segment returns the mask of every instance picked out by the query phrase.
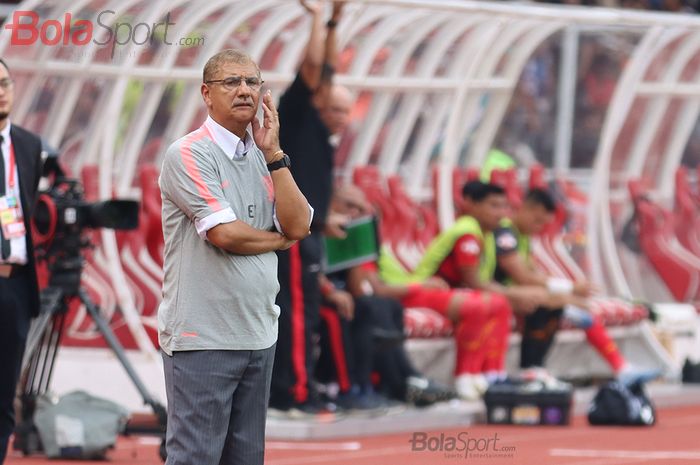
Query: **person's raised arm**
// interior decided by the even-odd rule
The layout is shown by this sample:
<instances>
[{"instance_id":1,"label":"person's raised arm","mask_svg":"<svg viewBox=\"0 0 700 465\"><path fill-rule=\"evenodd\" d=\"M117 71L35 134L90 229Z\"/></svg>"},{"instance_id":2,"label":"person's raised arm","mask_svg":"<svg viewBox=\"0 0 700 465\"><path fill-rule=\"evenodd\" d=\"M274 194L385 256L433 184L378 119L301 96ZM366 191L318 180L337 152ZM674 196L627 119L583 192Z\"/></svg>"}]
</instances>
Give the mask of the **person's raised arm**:
<instances>
[{"instance_id":1,"label":"person's raised arm","mask_svg":"<svg viewBox=\"0 0 700 465\"><path fill-rule=\"evenodd\" d=\"M343 1L337 1L333 3L333 8L331 17L327 24L325 47L324 63L325 63L335 69L338 59L336 36L336 32L337 26L341 18L345 2Z\"/></svg>"},{"instance_id":2,"label":"person's raised arm","mask_svg":"<svg viewBox=\"0 0 700 465\"><path fill-rule=\"evenodd\" d=\"M330 97L333 80L338 60L338 56L336 32L337 25L341 18L344 2L334 2L331 18L326 25L326 31L324 53L318 88L317 92L319 96L321 105L327 105Z\"/></svg>"},{"instance_id":3,"label":"person's raised arm","mask_svg":"<svg viewBox=\"0 0 700 465\"><path fill-rule=\"evenodd\" d=\"M312 15L312 23L310 36L305 51L304 57L300 67L300 74L307 87L313 91L318 88L321 82L321 77L324 59L324 35L323 12L323 5L319 2L312 2L308 0L300 0L300 4Z\"/></svg>"}]
</instances>

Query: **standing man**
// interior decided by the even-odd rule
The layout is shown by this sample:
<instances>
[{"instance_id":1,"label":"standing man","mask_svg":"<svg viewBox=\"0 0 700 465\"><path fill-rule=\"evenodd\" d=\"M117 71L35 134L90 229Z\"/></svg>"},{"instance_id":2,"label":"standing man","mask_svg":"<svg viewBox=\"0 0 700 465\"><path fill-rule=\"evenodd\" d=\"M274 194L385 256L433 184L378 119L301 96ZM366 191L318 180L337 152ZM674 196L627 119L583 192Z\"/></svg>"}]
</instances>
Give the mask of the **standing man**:
<instances>
[{"instance_id":1,"label":"standing man","mask_svg":"<svg viewBox=\"0 0 700 465\"><path fill-rule=\"evenodd\" d=\"M30 223L42 169L41 142L37 136L11 123L9 117L12 108L14 84L6 64L0 58L0 276L0 465L4 462L14 425L14 412L13 403L31 317L37 316L40 308L38 286L35 268L33 244L30 232Z\"/></svg>"},{"instance_id":2,"label":"standing man","mask_svg":"<svg viewBox=\"0 0 700 465\"><path fill-rule=\"evenodd\" d=\"M294 81L280 99L281 143L298 162L291 169L299 186L316 210L311 228L311 235L287 251L278 253L280 290L277 302L281 309L278 348L275 358L273 381L270 406L284 411L296 407L313 414L322 407L309 388L313 375L313 348L320 321L321 292L319 287L322 253L322 237L324 233L341 238L343 233L335 222L337 217L328 214L332 194L335 142L347 126L352 103L349 90L333 84L337 56L335 30L341 16L342 2L334 2L330 20L323 22L323 3L300 0L301 5L312 15L312 29L303 59ZM335 293L334 297L341 298L341 293Z\"/></svg>"},{"instance_id":3,"label":"standing man","mask_svg":"<svg viewBox=\"0 0 700 465\"><path fill-rule=\"evenodd\" d=\"M278 116L270 91L264 93L262 105L264 115L262 127L256 117L263 82L258 67L248 55L238 50L224 50L211 57L204 68L201 91L209 116L201 127L172 144L166 153L159 182L163 198L164 262L163 302L158 312L160 345L163 351L166 390L168 401L167 464L230 465L262 465L264 458L264 432L279 314L275 299L278 290L276 251L289 248L294 242L308 236L312 211L289 171L290 159L280 148ZM252 122L252 135L247 129Z\"/></svg>"}]
</instances>

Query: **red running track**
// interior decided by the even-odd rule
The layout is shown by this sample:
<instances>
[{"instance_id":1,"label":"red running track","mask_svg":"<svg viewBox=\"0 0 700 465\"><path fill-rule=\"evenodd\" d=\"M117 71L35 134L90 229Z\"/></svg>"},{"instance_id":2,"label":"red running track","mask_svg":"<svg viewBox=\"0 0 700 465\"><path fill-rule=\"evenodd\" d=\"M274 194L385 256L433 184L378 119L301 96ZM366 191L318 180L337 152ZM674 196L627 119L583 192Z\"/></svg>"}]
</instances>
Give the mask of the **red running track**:
<instances>
[{"instance_id":1,"label":"red running track","mask_svg":"<svg viewBox=\"0 0 700 465\"><path fill-rule=\"evenodd\" d=\"M570 427L520 427L483 425L448 430L427 432L434 446L442 435L445 446L453 436L456 445L482 449L465 458L463 452L411 451L411 433L360 438L345 438L327 441L284 442L280 441L268 441L266 465L411 465L474 464L543 465L556 464L579 465L681 465L700 464L700 405L696 406L665 409L659 412L659 423L651 428L589 427L583 417L577 417ZM124 438L119 441L115 450L109 453L110 464L161 465L157 455L157 444L136 438ZM6 465L73 465L77 463L84 465L100 464L105 462L89 462L49 461L42 457L24 457L13 455L6 460Z\"/></svg>"}]
</instances>

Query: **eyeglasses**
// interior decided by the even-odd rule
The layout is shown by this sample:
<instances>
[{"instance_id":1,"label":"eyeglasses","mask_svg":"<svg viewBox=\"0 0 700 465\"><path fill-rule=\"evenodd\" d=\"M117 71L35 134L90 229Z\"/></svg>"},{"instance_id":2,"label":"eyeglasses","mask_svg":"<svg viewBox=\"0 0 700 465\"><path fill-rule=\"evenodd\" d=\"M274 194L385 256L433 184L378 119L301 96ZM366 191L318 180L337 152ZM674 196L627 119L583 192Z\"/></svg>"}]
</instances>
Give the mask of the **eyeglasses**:
<instances>
[{"instance_id":1,"label":"eyeglasses","mask_svg":"<svg viewBox=\"0 0 700 465\"><path fill-rule=\"evenodd\" d=\"M205 80L205 84L213 84L218 83L222 85L226 90L231 91L236 89L244 82L248 87L254 91L259 91L264 83L260 78L256 77L231 76L223 79L206 81Z\"/></svg>"},{"instance_id":2,"label":"eyeglasses","mask_svg":"<svg viewBox=\"0 0 700 465\"><path fill-rule=\"evenodd\" d=\"M8 89L12 87L14 82L11 78L4 78L0 79L0 88L4 89Z\"/></svg>"}]
</instances>

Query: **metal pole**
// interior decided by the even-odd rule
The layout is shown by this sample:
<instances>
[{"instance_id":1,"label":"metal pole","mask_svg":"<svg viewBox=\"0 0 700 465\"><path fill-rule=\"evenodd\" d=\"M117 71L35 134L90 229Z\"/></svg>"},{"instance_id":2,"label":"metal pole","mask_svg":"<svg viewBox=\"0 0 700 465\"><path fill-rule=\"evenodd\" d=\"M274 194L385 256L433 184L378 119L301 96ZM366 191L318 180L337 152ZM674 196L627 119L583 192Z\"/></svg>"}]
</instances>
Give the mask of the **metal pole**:
<instances>
[{"instance_id":1,"label":"metal pole","mask_svg":"<svg viewBox=\"0 0 700 465\"><path fill-rule=\"evenodd\" d=\"M561 52L561 62L559 71L558 102L558 109L556 129L556 137L554 159L554 168L556 173L565 173L570 167L572 138L575 107L579 37L579 32L577 26L573 25L565 28Z\"/></svg>"}]
</instances>

